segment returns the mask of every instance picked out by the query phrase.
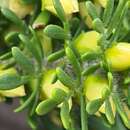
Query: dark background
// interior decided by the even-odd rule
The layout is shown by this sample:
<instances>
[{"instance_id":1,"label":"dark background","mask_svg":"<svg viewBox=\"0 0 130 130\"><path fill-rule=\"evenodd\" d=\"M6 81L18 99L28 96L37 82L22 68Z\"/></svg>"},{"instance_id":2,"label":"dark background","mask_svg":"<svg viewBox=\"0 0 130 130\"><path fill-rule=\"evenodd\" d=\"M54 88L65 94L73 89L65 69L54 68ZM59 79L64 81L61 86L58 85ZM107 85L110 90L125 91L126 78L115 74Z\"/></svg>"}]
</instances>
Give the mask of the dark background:
<instances>
[{"instance_id":1,"label":"dark background","mask_svg":"<svg viewBox=\"0 0 130 130\"><path fill-rule=\"evenodd\" d=\"M16 99L14 102L13 100L13 105L10 104L0 103L0 130L31 130L26 122L26 112L16 113L12 111L18 106L18 102Z\"/></svg>"}]
</instances>

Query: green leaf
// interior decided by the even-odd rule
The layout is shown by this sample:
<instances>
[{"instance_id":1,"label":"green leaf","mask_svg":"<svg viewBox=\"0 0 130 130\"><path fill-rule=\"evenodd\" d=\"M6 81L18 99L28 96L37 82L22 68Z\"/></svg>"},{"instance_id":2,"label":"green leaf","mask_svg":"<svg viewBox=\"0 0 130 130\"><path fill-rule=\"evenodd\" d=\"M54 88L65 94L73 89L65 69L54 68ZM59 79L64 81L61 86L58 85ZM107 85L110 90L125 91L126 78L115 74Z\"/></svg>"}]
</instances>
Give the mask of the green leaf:
<instances>
[{"instance_id":1,"label":"green leaf","mask_svg":"<svg viewBox=\"0 0 130 130\"><path fill-rule=\"evenodd\" d=\"M108 29L107 33L108 37L109 37L111 33L112 33L114 28L116 28L116 27L120 21L121 20L119 20L123 10L127 1L125 0L119 0L118 5L116 9L117 10L115 10L110 23Z\"/></svg>"},{"instance_id":2,"label":"green leaf","mask_svg":"<svg viewBox=\"0 0 130 130\"><path fill-rule=\"evenodd\" d=\"M8 52L0 56L0 60L5 60L11 58L12 54L11 52Z\"/></svg>"},{"instance_id":3,"label":"green leaf","mask_svg":"<svg viewBox=\"0 0 130 130\"><path fill-rule=\"evenodd\" d=\"M95 19L99 17L97 13L96 7L95 6L91 1L87 1L86 4L87 10L89 14L92 18L93 19Z\"/></svg>"},{"instance_id":4,"label":"green leaf","mask_svg":"<svg viewBox=\"0 0 130 130\"><path fill-rule=\"evenodd\" d=\"M51 111L53 109L57 106L57 102L54 102L56 101L52 99L48 99L46 100L45 100L39 103L39 104L36 109L36 113L39 115L44 115Z\"/></svg>"},{"instance_id":5,"label":"green leaf","mask_svg":"<svg viewBox=\"0 0 130 130\"><path fill-rule=\"evenodd\" d=\"M43 101L37 106L36 111L38 115L42 115L46 114L59 104L64 101L67 94L62 90L57 88L56 88L52 91L51 98Z\"/></svg>"},{"instance_id":6,"label":"green leaf","mask_svg":"<svg viewBox=\"0 0 130 130\"><path fill-rule=\"evenodd\" d=\"M14 112L20 112L27 108L33 101L36 97L37 93L39 90L39 85L40 87L39 83L39 79L35 79L34 82L34 87L35 87L33 91L30 96L24 103L14 110Z\"/></svg>"},{"instance_id":7,"label":"green leaf","mask_svg":"<svg viewBox=\"0 0 130 130\"><path fill-rule=\"evenodd\" d=\"M30 104L32 103L31 109L30 112L30 116L33 116L35 113L36 108L39 102L40 94L40 90L39 92L38 88L36 92L33 100Z\"/></svg>"},{"instance_id":8,"label":"green leaf","mask_svg":"<svg viewBox=\"0 0 130 130\"><path fill-rule=\"evenodd\" d=\"M24 71L28 72L29 74L33 74L35 70L34 66L31 61L27 58L19 48L15 47L13 47L12 50L12 54L18 64L22 67Z\"/></svg>"},{"instance_id":9,"label":"green leaf","mask_svg":"<svg viewBox=\"0 0 130 130\"><path fill-rule=\"evenodd\" d=\"M56 73L57 75L59 80L66 86L71 89L74 89L76 86L76 84L74 80L60 68L58 68L56 69Z\"/></svg>"},{"instance_id":10,"label":"green leaf","mask_svg":"<svg viewBox=\"0 0 130 130\"><path fill-rule=\"evenodd\" d=\"M101 54L93 52L88 52L84 54L81 56L82 61L88 61L97 59L101 57Z\"/></svg>"},{"instance_id":11,"label":"green leaf","mask_svg":"<svg viewBox=\"0 0 130 130\"><path fill-rule=\"evenodd\" d=\"M15 74L5 74L1 76L0 77L0 89L3 90L7 90L15 88L21 85L21 77Z\"/></svg>"},{"instance_id":12,"label":"green leaf","mask_svg":"<svg viewBox=\"0 0 130 130\"><path fill-rule=\"evenodd\" d=\"M118 114L117 114L115 118L116 122L112 127L109 127L105 125L103 120L102 117L94 116L90 116L89 118L89 122L88 120L90 130L128 130L123 124Z\"/></svg>"},{"instance_id":13,"label":"green leaf","mask_svg":"<svg viewBox=\"0 0 130 130\"><path fill-rule=\"evenodd\" d=\"M56 11L58 16L61 20L61 21L65 22L66 20L66 18L64 10L61 4L60 0L53 0L54 7Z\"/></svg>"},{"instance_id":14,"label":"green leaf","mask_svg":"<svg viewBox=\"0 0 130 130\"><path fill-rule=\"evenodd\" d=\"M63 48L62 50L60 50L56 52L53 53L47 57L47 60L50 62L56 61L57 60L65 55L65 52Z\"/></svg>"},{"instance_id":15,"label":"green leaf","mask_svg":"<svg viewBox=\"0 0 130 130\"><path fill-rule=\"evenodd\" d=\"M111 72L108 72L107 76L108 76L109 88L112 89L113 85L113 76Z\"/></svg>"},{"instance_id":16,"label":"green leaf","mask_svg":"<svg viewBox=\"0 0 130 130\"><path fill-rule=\"evenodd\" d=\"M55 39L69 39L69 35L65 33L67 32L64 31L64 29L57 25L49 25L44 29L44 33L48 36Z\"/></svg>"},{"instance_id":17,"label":"green leaf","mask_svg":"<svg viewBox=\"0 0 130 130\"><path fill-rule=\"evenodd\" d=\"M37 43L34 43L30 41L28 37L22 34L20 34L19 37L20 39L26 47L28 49L38 62L40 65L42 62L42 56L39 49L37 45Z\"/></svg>"},{"instance_id":18,"label":"green leaf","mask_svg":"<svg viewBox=\"0 0 130 130\"><path fill-rule=\"evenodd\" d=\"M96 113L99 109L103 103L103 101L100 97L99 99L96 99L89 102L88 103L86 107L87 112L91 115Z\"/></svg>"},{"instance_id":19,"label":"green leaf","mask_svg":"<svg viewBox=\"0 0 130 130\"><path fill-rule=\"evenodd\" d=\"M106 87L105 86L102 90L102 99L104 99L104 100L108 98L109 97L111 93L110 88Z\"/></svg>"},{"instance_id":20,"label":"green leaf","mask_svg":"<svg viewBox=\"0 0 130 130\"><path fill-rule=\"evenodd\" d=\"M20 86L21 85L22 85L28 81L24 79L26 78L24 77L22 77L15 73L11 73L11 72L8 73L9 72L2 74L0 76L0 90L8 90L16 88Z\"/></svg>"},{"instance_id":21,"label":"green leaf","mask_svg":"<svg viewBox=\"0 0 130 130\"><path fill-rule=\"evenodd\" d=\"M19 18L18 18L16 14L10 10L6 8L2 8L1 11L4 16L12 22L23 30L26 30L26 27L24 22Z\"/></svg>"},{"instance_id":22,"label":"green leaf","mask_svg":"<svg viewBox=\"0 0 130 130\"><path fill-rule=\"evenodd\" d=\"M130 107L130 87L128 87L128 104Z\"/></svg>"},{"instance_id":23,"label":"green leaf","mask_svg":"<svg viewBox=\"0 0 130 130\"><path fill-rule=\"evenodd\" d=\"M112 16L112 14L114 7L114 0L107 0L107 4L105 10L104 11L103 18L103 22L105 26L106 28L109 23Z\"/></svg>"},{"instance_id":24,"label":"green leaf","mask_svg":"<svg viewBox=\"0 0 130 130\"><path fill-rule=\"evenodd\" d=\"M70 114L69 105L67 101L65 101L64 103L63 101L63 105L62 103L60 114L61 120L65 129L69 129L70 127L70 119L71 121Z\"/></svg>"},{"instance_id":25,"label":"green leaf","mask_svg":"<svg viewBox=\"0 0 130 130\"><path fill-rule=\"evenodd\" d=\"M110 46L110 42L107 40L106 35L107 34L101 34L99 39L98 40L98 45L102 48L100 49L105 50ZM107 64L107 66L108 66L108 65Z\"/></svg>"},{"instance_id":26,"label":"green leaf","mask_svg":"<svg viewBox=\"0 0 130 130\"><path fill-rule=\"evenodd\" d=\"M12 66L13 68L16 63L14 59L12 58L10 59L9 60L9 61L2 66L1 65L1 69L5 70L11 68ZM12 53L11 54L12 56Z\"/></svg>"},{"instance_id":27,"label":"green leaf","mask_svg":"<svg viewBox=\"0 0 130 130\"><path fill-rule=\"evenodd\" d=\"M43 58L44 56L44 54L42 44L38 36L37 35L37 34L34 29L31 29L33 28L29 26L29 28L33 36L32 40L33 44L36 44L38 49L39 49L39 53L42 53L40 54Z\"/></svg>"},{"instance_id":28,"label":"green leaf","mask_svg":"<svg viewBox=\"0 0 130 130\"><path fill-rule=\"evenodd\" d=\"M67 94L64 90L57 88L53 88L51 95L51 98L57 102L58 103L60 103L65 100L65 99L67 95Z\"/></svg>"},{"instance_id":29,"label":"green leaf","mask_svg":"<svg viewBox=\"0 0 130 130\"><path fill-rule=\"evenodd\" d=\"M20 43L19 42L18 34L20 33L12 31L10 32L5 36L5 41L9 44L7 45L12 45Z\"/></svg>"},{"instance_id":30,"label":"green leaf","mask_svg":"<svg viewBox=\"0 0 130 130\"><path fill-rule=\"evenodd\" d=\"M96 64L94 65L93 65L85 69L84 70L82 73L83 76L88 76L90 74L94 73L100 66L100 64Z\"/></svg>"},{"instance_id":31,"label":"green leaf","mask_svg":"<svg viewBox=\"0 0 130 130\"><path fill-rule=\"evenodd\" d=\"M114 93L113 96L113 100L115 104L117 110L119 114L120 115L123 122L126 127L130 129L130 122L127 115L125 111L121 100L118 94Z\"/></svg>"},{"instance_id":32,"label":"green leaf","mask_svg":"<svg viewBox=\"0 0 130 130\"><path fill-rule=\"evenodd\" d=\"M68 58L71 64L72 65L75 72L79 79L81 78L81 67L79 61L78 62L77 58L72 50L72 48L71 50L68 46L65 50L67 58Z\"/></svg>"},{"instance_id":33,"label":"green leaf","mask_svg":"<svg viewBox=\"0 0 130 130\"><path fill-rule=\"evenodd\" d=\"M125 85L128 85L130 82L130 77L125 77L124 82Z\"/></svg>"},{"instance_id":34,"label":"green leaf","mask_svg":"<svg viewBox=\"0 0 130 130\"><path fill-rule=\"evenodd\" d=\"M36 116L32 116L28 115L27 121L29 125L32 129L32 130L36 130L38 126L37 125L37 121L35 117Z\"/></svg>"},{"instance_id":35,"label":"green leaf","mask_svg":"<svg viewBox=\"0 0 130 130\"><path fill-rule=\"evenodd\" d=\"M110 102L108 98L105 102L105 114L107 119L112 126L115 122L114 115L114 114L112 110L112 107Z\"/></svg>"},{"instance_id":36,"label":"green leaf","mask_svg":"<svg viewBox=\"0 0 130 130\"><path fill-rule=\"evenodd\" d=\"M114 29L115 29L115 31L113 35L110 40L111 41L115 42L116 41L118 40L121 35L122 37L122 29L123 31L122 26L123 20L126 16L126 13L129 11L130 7L130 1L128 1L124 6L121 13L120 18L119 18L117 23L115 24L117 24ZM123 32L125 33L127 32ZM126 34L126 35L127 35L128 34Z\"/></svg>"},{"instance_id":37,"label":"green leaf","mask_svg":"<svg viewBox=\"0 0 130 130\"><path fill-rule=\"evenodd\" d=\"M105 29L102 21L98 18L97 18L93 20L93 27L96 31L100 33L104 33L105 31Z\"/></svg>"}]
</instances>

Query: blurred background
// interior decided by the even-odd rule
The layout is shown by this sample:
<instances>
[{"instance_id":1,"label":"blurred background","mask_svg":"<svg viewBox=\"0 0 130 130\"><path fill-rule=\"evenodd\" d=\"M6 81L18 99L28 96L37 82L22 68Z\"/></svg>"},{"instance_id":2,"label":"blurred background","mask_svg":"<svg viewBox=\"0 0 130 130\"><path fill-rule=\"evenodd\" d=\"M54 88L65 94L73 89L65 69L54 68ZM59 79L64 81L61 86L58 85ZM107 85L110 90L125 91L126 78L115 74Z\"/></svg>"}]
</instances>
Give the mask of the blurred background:
<instances>
[{"instance_id":1,"label":"blurred background","mask_svg":"<svg viewBox=\"0 0 130 130\"><path fill-rule=\"evenodd\" d=\"M26 121L26 115L25 117L26 113L25 112L17 113L13 112L13 110L18 106L18 102L16 99L13 103L13 105L10 104L0 103L0 130L31 130L27 124Z\"/></svg>"}]
</instances>

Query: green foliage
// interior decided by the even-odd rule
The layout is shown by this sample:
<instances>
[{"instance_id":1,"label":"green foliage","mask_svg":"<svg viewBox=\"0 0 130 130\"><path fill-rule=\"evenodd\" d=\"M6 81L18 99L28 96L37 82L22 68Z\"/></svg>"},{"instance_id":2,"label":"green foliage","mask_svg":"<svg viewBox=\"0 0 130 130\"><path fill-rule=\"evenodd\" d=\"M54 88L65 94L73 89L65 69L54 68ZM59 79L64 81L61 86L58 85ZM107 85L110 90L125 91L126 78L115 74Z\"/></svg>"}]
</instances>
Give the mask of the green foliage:
<instances>
[{"instance_id":1,"label":"green foliage","mask_svg":"<svg viewBox=\"0 0 130 130\"><path fill-rule=\"evenodd\" d=\"M114 116L111 105L109 100L106 100L105 105L105 112L107 119L109 122L109 123L113 125L115 122Z\"/></svg>"},{"instance_id":2,"label":"green foliage","mask_svg":"<svg viewBox=\"0 0 130 130\"><path fill-rule=\"evenodd\" d=\"M63 101L63 105L62 103L60 114L63 125L65 129L69 129L70 127L70 119L71 121L70 115L69 104L66 100L64 103Z\"/></svg>"},{"instance_id":3,"label":"green foliage","mask_svg":"<svg viewBox=\"0 0 130 130\"><path fill-rule=\"evenodd\" d=\"M103 100L99 98L99 99L94 100L89 102L88 103L86 107L87 112L90 114L95 114L99 109L103 103Z\"/></svg>"},{"instance_id":4,"label":"green foliage","mask_svg":"<svg viewBox=\"0 0 130 130\"><path fill-rule=\"evenodd\" d=\"M69 37L68 33L67 35L63 28L59 27L61 26L53 25L49 25L44 29L44 33L48 36L55 39L68 39Z\"/></svg>"},{"instance_id":5,"label":"green foliage","mask_svg":"<svg viewBox=\"0 0 130 130\"><path fill-rule=\"evenodd\" d=\"M130 74L129 69L122 69L125 64L129 64L130 53L129 52L129 46L130 40L129 36L130 32L129 25L130 1L124 0L109 0L105 3L101 1L97 0L96 3L92 1L81 1L75 0L74 4L71 0L67 1L57 0L48 1L40 0L37 2L34 0L21 0L22 6L21 12L26 14L29 8L33 8L30 14L22 19L20 19L8 5L1 7L0 18L0 33L1 35L0 42L5 45L0 45L1 49L0 56L1 65L0 66L0 97L4 96L4 92L8 92L20 86L23 86L26 93L25 97L19 97L20 101L20 105L13 111L20 112L27 109L27 113L28 123L33 130L42 130L38 126L45 124L44 129L53 130L102 130L125 130L130 129L129 109L130 103L130 90L129 86L130 80L129 76ZM78 36L81 32L86 33L84 42L79 38L79 45L84 44L83 46L88 46L93 49L98 47L98 51L90 51L83 49L85 53L83 54L79 47L75 48L75 42ZM105 52L113 47L116 47L120 42L125 43L124 47L120 46L109 55L117 59L110 62ZM92 75L99 74L101 78L97 77L92 83L85 79ZM90 30L97 33L99 37L92 36L90 34L90 40L86 40L88 35L87 34ZM122 63L116 66L122 67L119 71L113 69L114 64L118 64L118 62ZM71 9L72 14L66 14L66 10L68 10ZM15 73L11 71L6 71L11 68L16 69ZM41 10L41 4L45 4L46 8ZM50 55L46 55L44 51L47 51ZM25 11L24 7L29 7ZM75 8L79 6L79 10ZM121 57L123 60L119 62ZM52 52L48 52L50 49Z\"/></svg>"},{"instance_id":6,"label":"green foliage","mask_svg":"<svg viewBox=\"0 0 130 130\"><path fill-rule=\"evenodd\" d=\"M60 19L64 22L66 21L66 18L64 10L61 4L60 0L53 0L54 7Z\"/></svg>"},{"instance_id":7,"label":"green foliage","mask_svg":"<svg viewBox=\"0 0 130 130\"><path fill-rule=\"evenodd\" d=\"M34 66L30 60L31 59L29 59L24 55L22 51L20 51L20 49L16 47L13 47L12 50L12 54L18 64L27 72L31 74L33 74L35 70L34 67Z\"/></svg>"},{"instance_id":8,"label":"green foliage","mask_svg":"<svg viewBox=\"0 0 130 130\"><path fill-rule=\"evenodd\" d=\"M20 77L19 75L15 73L12 73L8 72L10 73L1 74L0 77L0 89L3 90L8 90L16 88L25 83L26 83L26 80L24 80L24 77Z\"/></svg>"},{"instance_id":9,"label":"green foliage","mask_svg":"<svg viewBox=\"0 0 130 130\"><path fill-rule=\"evenodd\" d=\"M1 8L1 11L4 16L8 19L19 27L23 30L27 29L26 28L26 27L23 21L19 18L18 17L17 15L7 8Z\"/></svg>"},{"instance_id":10,"label":"green foliage","mask_svg":"<svg viewBox=\"0 0 130 130\"><path fill-rule=\"evenodd\" d=\"M53 109L57 106L57 102L55 100L51 99L47 99L47 100L40 102L40 103L37 107L36 109L36 113L39 115L44 115L51 111Z\"/></svg>"},{"instance_id":11,"label":"green foliage","mask_svg":"<svg viewBox=\"0 0 130 130\"><path fill-rule=\"evenodd\" d=\"M60 81L66 86L71 89L76 87L76 84L74 80L60 68L57 68L56 71L57 76Z\"/></svg>"}]
</instances>

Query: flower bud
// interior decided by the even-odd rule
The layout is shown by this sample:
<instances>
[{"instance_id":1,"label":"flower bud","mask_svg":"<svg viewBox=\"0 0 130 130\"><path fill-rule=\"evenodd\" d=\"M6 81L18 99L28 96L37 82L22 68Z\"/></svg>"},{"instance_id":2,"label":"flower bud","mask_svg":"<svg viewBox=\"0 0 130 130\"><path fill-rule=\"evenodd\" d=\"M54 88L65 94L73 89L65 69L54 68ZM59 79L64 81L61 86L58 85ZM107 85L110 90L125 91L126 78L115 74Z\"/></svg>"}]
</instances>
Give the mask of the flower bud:
<instances>
[{"instance_id":1,"label":"flower bud","mask_svg":"<svg viewBox=\"0 0 130 130\"><path fill-rule=\"evenodd\" d=\"M83 33L79 35L76 39L74 43L75 48L79 51L80 54L83 54L87 52L94 52L92 51L97 52L99 50L99 46L97 44L99 37L100 36L98 32L94 31L88 31L90 32Z\"/></svg>"},{"instance_id":2,"label":"flower bud","mask_svg":"<svg viewBox=\"0 0 130 130\"><path fill-rule=\"evenodd\" d=\"M100 75L91 75L87 76L87 77L84 83L85 89L84 87L84 92L86 96L86 98L90 101L91 101L102 98L103 100L104 98L105 97L111 92L108 93L108 91L104 93L103 91L106 90L108 90L108 81ZM103 104L100 108L99 110L101 113L105 113L105 105ZM115 107L112 100L110 100L112 107L113 112L115 113Z\"/></svg>"},{"instance_id":3,"label":"flower bud","mask_svg":"<svg viewBox=\"0 0 130 130\"><path fill-rule=\"evenodd\" d=\"M104 9L106 7L107 3L108 0L94 0L96 2L94 3L100 4Z\"/></svg>"},{"instance_id":4,"label":"flower bud","mask_svg":"<svg viewBox=\"0 0 130 130\"><path fill-rule=\"evenodd\" d=\"M130 59L129 61L130 53L130 44L128 43L118 43L118 44L111 47L112 48L107 49L105 53L106 57L107 60L109 64L114 71L122 71L128 69L130 66Z\"/></svg>"},{"instance_id":5,"label":"flower bud","mask_svg":"<svg viewBox=\"0 0 130 130\"><path fill-rule=\"evenodd\" d=\"M107 49L105 52L106 59L109 65L113 71L122 71L127 69L130 68L130 61L128 59L130 56L130 45L129 43L125 43L121 42L122 43L117 43L117 44L112 46L112 47ZM98 41L100 37L99 33L98 33L95 31L91 31L89 32L80 34L76 40L75 39L74 45L77 50L78 50L81 55L82 55L88 52L100 52L100 47L98 45Z\"/></svg>"},{"instance_id":6,"label":"flower bud","mask_svg":"<svg viewBox=\"0 0 130 130\"><path fill-rule=\"evenodd\" d=\"M23 18L27 15L31 13L33 10L33 5L31 4L27 5L21 2L23 1L19 0L9 0L9 9L13 11L19 18Z\"/></svg>"},{"instance_id":7,"label":"flower bud","mask_svg":"<svg viewBox=\"0 0 130 130\"><path fill-rule=\"evenodd\" d=\"M100 75L91 75L87 77L84 84L85 84L84 92L86 96L88 99L89 100L94 100L98 98L102 98L102 91L106 88L107 90L108 86L108 81Z\"/></svg>"},{"instance_id":8,"label":"flower bud","mask_svg":"<svg viewBox=\"0 0 130 130\"><path fill-rule=\"evenodd\" d=\"M79 11L78 5L78 1L76 0L70 0L68 1L64 0L60 0L61 4L63 7L65 14L71 14ZM53 4L53 0L42 0L42 10L46 9L50 11L55 14L56 14L56 11Z\"/></svg>"}]
</instances>

